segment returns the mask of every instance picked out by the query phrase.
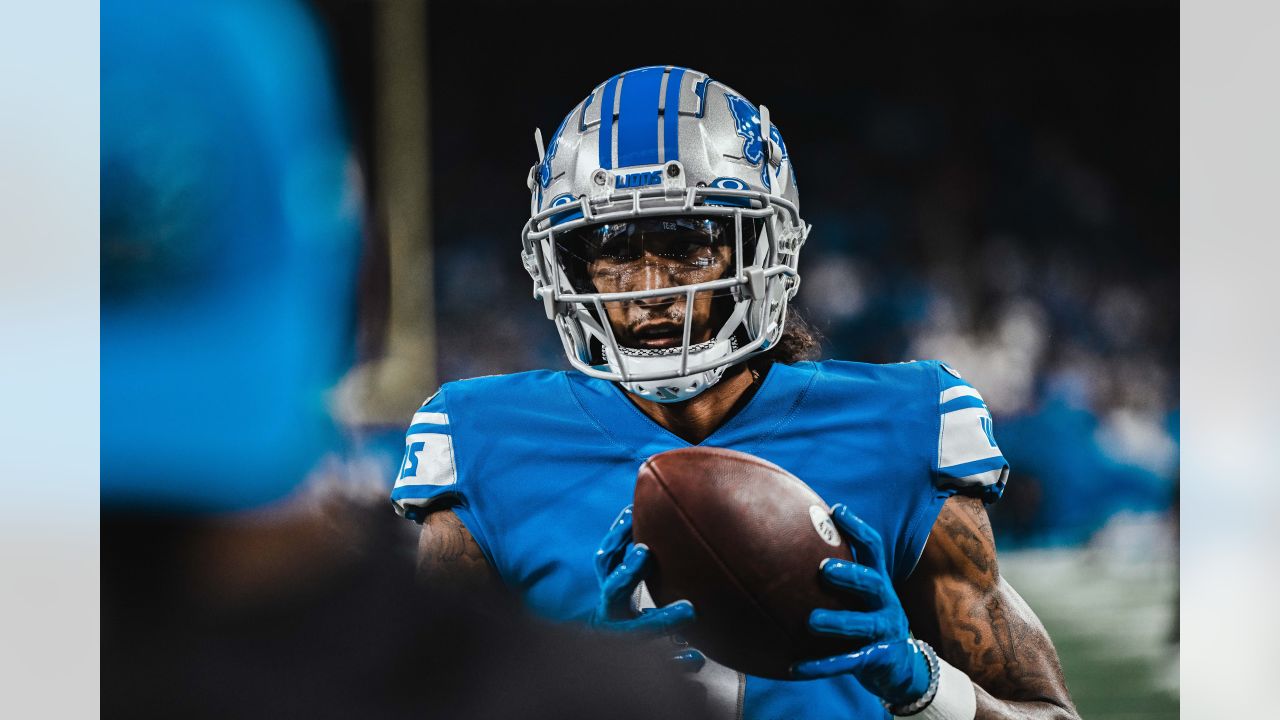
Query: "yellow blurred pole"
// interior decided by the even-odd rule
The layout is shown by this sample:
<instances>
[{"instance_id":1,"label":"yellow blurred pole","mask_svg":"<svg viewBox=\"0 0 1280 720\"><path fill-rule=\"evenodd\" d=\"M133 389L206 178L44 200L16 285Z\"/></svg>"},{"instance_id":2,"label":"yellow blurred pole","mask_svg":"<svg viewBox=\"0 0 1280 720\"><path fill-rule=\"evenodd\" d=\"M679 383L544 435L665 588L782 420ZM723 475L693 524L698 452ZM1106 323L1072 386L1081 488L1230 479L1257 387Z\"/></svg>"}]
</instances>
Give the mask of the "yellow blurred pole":
<instances>
[{"instance_id":1,"label":"yellow blurred pole","mask_svg":"<svg viewBox=\"0 0 1280 720\"><path fill-rule=\"evenodd\" d=\"M390 278L390 300L385 357L355 369L344 381L338 393L338 413L347 423L404 425L418 406L436 387L433 258L431 237L429 115L426 14L425 3L420 0L383 0L375 5L375 59L378 88L375 124L378 200L374 202L388 235Z\"/></svg>"}]
</instances>

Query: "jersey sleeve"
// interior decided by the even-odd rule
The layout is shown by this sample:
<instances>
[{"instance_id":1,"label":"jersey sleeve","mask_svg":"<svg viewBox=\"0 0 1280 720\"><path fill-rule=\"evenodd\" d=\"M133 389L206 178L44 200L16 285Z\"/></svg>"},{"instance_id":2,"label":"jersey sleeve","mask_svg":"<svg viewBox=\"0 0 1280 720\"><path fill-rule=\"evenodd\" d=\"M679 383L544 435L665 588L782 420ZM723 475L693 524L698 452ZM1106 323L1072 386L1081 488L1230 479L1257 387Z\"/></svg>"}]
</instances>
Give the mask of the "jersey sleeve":
<instances>
[{"instance_id":1,"label":"jersey sleeve","mask_svg":"<svg viewBox=\"0 0 1280 720\"><path fill-rule=\"evenodd\" d=\"M940 489L979 497L987 504L993 503L1001 497L1009 474L1009 466L996 441L991 415L980 393L955 371L944 363L938 362L936 366L938 386L939 437L934 469L937 483Z\"/></svg>"},{"instance_id":2,"label":"jersey sleeve","mask_svg":"<svg viewBox=\"0 0 1280 720\"><path fill-rule=\"evenodd\" d=\"M453 502L462 499L463 492L460 486L454 455L454 446L444 389L442 388L422 405L414 415L406 433L406 448L391 494L391 499L396 512L407 519L421 522L434 503Z\"/></svg>"}]
</instances>

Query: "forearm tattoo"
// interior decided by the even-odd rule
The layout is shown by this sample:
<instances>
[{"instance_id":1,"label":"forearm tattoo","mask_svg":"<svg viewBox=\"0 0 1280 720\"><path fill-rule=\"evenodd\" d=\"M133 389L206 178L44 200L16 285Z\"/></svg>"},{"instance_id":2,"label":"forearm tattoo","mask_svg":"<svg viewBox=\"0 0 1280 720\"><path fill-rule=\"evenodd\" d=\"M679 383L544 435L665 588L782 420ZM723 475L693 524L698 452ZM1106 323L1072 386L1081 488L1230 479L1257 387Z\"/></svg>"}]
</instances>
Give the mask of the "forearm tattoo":
<instances>
[{"instance_id":1,"label":"forearm tattoo","mask_svg":"<svg viewBox=\"0 0 1280 720\"><path fill-rule=\"evenodd\" d=\"M947 501L934 526L919 564L902 590L914 633L934 645L940 656L969 675L977 686L978 718L1078 718L1069 696L1055 648L1042 624L1018 593L1000 577L991 529L985 508L979 500L956 496Z\"/></svg>"}]
</instances>

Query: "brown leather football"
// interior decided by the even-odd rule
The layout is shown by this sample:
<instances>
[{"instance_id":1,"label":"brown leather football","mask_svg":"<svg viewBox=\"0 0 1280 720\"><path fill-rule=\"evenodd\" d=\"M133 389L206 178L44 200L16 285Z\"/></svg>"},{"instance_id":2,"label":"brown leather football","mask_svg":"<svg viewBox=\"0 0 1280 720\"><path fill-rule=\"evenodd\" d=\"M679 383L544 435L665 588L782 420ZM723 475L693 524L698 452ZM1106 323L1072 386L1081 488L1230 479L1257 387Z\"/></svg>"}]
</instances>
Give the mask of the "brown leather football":
<instances>
[{"instance_id":1,"label":"brown leather football","mask_svg":"<svg viewBox=\"0 0 1280 720\"><path fill-rule=\"evenodd\" d=\"M645 582L658 607L683 598L693 602L697 620L679 632L695 647L720 664L757 676L787 680L791 663L852 651L858 644L850 639L816 637L807 628L808 615L814 608L857 609L854 599L829 588L821 580L818 566L824 557L853 560L850 548L830 518L830 508L808 485L778 466L749 454L720 448L688 447L653 455L640 468L634 495L633 534L636 542L650 546L652 566Z\"/></svg>"}]
</instances>

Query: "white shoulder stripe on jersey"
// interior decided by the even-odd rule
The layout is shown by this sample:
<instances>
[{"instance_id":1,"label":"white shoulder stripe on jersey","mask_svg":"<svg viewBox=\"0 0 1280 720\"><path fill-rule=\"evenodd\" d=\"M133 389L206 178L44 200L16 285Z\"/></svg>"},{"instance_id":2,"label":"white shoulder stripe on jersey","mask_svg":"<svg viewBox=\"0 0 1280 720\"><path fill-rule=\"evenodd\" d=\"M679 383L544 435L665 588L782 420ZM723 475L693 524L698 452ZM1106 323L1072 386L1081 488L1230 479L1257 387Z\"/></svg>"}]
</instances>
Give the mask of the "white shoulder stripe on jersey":
<instances>
[{"instance_id":1,"label":"white shoulder stripe on jersey","mask_svg":"<svg viewBox=\"0 0 1280 720\"><path fill-rule=\"evenodd\" d=\"M959 397L970 396L982 400L983 399L979 392L974 388L969 386L960 385L949 388L941 392L939 403L944 404Z\"/></svg>"},{"instance_id":2,"label":"white shoulder stripe on jersey","mask_svg":"<svg viewBox=\"0 0 1280 720\"><path fill-rule=\"evenodd\" d=\"M942 415L939 445L939 467L943 468L1001 455L999 448L992 442L987 430L991 422L990 416L986 408L963 408Z\"/></svg>"},{"instance_id":3,"label":"white shoulder stripe on jersey","mask_svg":"<svg viewBox=\"0 0 1280 720\"><path fill-rule=\"evenodd\" d=\"M409 445L396 487L423 485L431 485L442 486L456 484L457 478L454 460L451 435L436 433L422 433L409 436Z\"/></svg>"},{"instance_id":4,"label":"white shoulder stripe on jersey","mask_svg":"<svg viewBox=\"0 0 1280 720\"><path fill-rule=\"evenodd\" d=\"M435 412L420 412L415 413L412 424L420 424L447 425L449 422L447 414Z\"/></svg>"},{"instance_id":5,"label":"white shoulder stripe on jersey","mask_svg":"<svg viewBox=\"0 0 1280 720\"><path fill-rule=\"evenodd\" d=\"M971 475L961 478L949 479L949 482L963 486L980 486L999 485L1007 481L1007 476L1010 470L1007 466Z\"/></svg>"}]
</instances>

